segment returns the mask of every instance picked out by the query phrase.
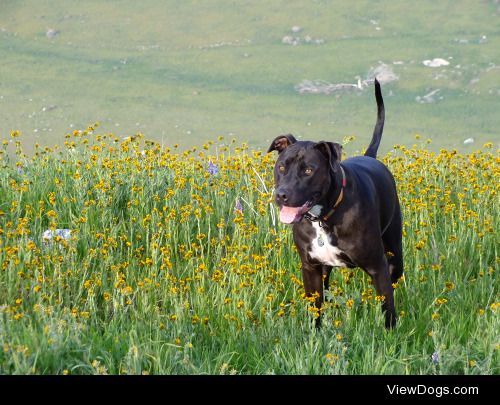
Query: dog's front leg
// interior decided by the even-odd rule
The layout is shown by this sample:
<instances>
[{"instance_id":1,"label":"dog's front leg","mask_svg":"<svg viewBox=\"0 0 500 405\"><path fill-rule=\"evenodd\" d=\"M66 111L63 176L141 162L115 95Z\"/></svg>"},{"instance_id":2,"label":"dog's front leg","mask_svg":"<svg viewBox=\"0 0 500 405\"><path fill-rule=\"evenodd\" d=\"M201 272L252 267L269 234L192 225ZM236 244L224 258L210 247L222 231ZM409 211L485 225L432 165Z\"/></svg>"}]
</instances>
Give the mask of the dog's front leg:
<instances>
[{"instance_id":1,"label":"dog's front leg","mask_svg":"<svg viewBox=\"0 0 500 405\"><path fill-rule=\"evenodd\" d=\"M326 265L322 265L322 275L323 279L324 293L326 293L329 289L329 284L330 274L332 270L332 266Z\"/></svg>"},{"instance_id":2,"label":"dog's front leg","mask_svg":"<svg viewBox=\"0 0 500 405\"><path fill-rule=\"evenodd\" d=\"M314 265L307 263L303 263L302 268L303 281L306 297L310 299L315 319L315 324L316 328L320 328L321 324L321 309L323 301L324 286L323 281L323 269L321 265Z\"/></svg>"}]
</instances>

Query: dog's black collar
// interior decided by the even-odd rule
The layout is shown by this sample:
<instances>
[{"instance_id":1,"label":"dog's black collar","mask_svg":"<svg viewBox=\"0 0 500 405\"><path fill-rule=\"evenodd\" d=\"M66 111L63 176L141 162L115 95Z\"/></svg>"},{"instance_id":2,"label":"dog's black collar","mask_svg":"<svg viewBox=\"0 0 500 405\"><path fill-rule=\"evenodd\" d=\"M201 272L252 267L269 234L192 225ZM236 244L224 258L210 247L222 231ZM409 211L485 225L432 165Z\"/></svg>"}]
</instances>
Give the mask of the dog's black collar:
<instances>
[{"instance_id":1,"label":"dog's black collar","mask_svg":"<svg viewBox=\"0 0 500 405\"><path fill-rule=\"evenodd\" d=\"M337 208L343 200L344 190L347 184L346 179L345 171L341 165L339 165L342 175L342 183L340 192L338 197L333 207L326 215L322 216L316 216L312 214L309 211L303 216L307 219L312 222L319 221L320 227L325 227L329 219L335 212Z\"/></svg>"}]
</instances>

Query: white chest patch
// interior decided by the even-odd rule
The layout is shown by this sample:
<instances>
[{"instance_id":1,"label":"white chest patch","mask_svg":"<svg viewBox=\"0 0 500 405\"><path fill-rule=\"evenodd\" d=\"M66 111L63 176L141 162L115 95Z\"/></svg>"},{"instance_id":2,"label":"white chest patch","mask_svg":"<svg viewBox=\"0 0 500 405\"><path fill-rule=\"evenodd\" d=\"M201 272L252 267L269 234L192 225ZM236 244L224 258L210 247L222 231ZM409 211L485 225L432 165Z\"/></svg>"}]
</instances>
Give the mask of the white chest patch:
<instances>
[{"instance_id":1,"label":"white chest patch","mask_svg":"<svg viewBox=\"0 0 500 405\"><path fill-rule=\"evenodd\" d=\"M315 229L316 235L312 241L311 248L309 252L310 257L317 260L323 264L338 267L342 267L346 266L345 262L341 260L340 255L343 252L337 247L331 244L328 236L324 229L320 227L319 222L312 222L312 225Z\"/></svg>"}]
</instances>

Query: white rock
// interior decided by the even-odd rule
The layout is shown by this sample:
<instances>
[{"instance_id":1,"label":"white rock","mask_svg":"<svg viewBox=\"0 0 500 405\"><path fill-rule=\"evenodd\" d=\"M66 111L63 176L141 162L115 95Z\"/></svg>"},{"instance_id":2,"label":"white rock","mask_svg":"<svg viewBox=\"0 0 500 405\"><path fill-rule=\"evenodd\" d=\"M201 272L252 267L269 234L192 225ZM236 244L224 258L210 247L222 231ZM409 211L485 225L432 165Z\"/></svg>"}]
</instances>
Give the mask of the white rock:
<instances>
[{"instance_id":1,"label":"white rock","mask_svg":"<svg viewBox=\"0 0 500 405\"><path fill-rule=\"evenodd\" d=\"M399 78L394 72L391 66L387 65L381 62L377 67L373 68L368 72L367 77L369 80L373 80L375 77L382 84L391 83L389 82L397 81Z\"/></svg>"},{"instance_id":2,"label":"white rock","mask_svg":"<svg viewBox=\"0 0 500 405\"><path fill-rule=\"evenodd\" d=\"M466 145L469 144L473 144L474 142L474 138L469 138L465 139L463 143Z\"/></svg>"},{"instance_id":3,"label":"white rock","mask_svg":"<svg viewBox=\"0 0 500 405\"><path fill-rule=\"evenodd\" d=\"M422 62L425 66L430 67L438 67L445 66L449 65L449 62L441 58L435 58L432 60L425 60Z\"/></svg>"},{"instance_id":4,"label":"white rock","mask_svg":"<svg viewBox=\"0 0 500 405\"><path fill-rule=\"evenodd\" d=\"M435 96L441 91L440 89L436 89L423 96L418 96L416 97L416 101L422 104L427 103L432 103L436 102ZM437 99L441 100L444 98L441 96Z\"/></svg>"},{"instance_id":5,"label":"white rock","mask_svg":"<svg viewBox=\"0 0 500 405\"><path fill-rule=\"evenodd\" d=\"M52 39L56 37L60 32L60 31L51 28L46 31L46 37L50 39Z\"/></svg>"}]
</instances>

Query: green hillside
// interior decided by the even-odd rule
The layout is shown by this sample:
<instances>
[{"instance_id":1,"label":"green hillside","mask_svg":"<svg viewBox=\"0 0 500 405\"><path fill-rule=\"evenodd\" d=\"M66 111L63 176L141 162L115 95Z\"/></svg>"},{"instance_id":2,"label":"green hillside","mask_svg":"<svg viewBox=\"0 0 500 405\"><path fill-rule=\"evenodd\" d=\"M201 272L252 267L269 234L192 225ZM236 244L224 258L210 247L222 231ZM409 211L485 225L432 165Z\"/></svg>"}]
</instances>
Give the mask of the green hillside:
<instances>
[{"instance_id":1,"label":"green hillside","mask_svg":"<svg viewBox=\"0 0 500 405\"><path fill-rule=\"evenodd\" d=\"M351 1L153 1L41 0L35 1L1 0L0 8L0 135L4 137L13 129L22 130L24 143L58 144L68 131L99 121L103 130L124 136L138 132L165 144L197 145L221 135L249 142L252 147L266 147L277 134L288 132L310 139L342 140L344 136L357 135L357 140L349 146L352 152L367 145L375 119L375 104L371 88L325 94L299 94L295 87L304 80L322 80L329 83L354 83L367 78L369 71L384 62L399 79L383 86L387 112L386 130L382 150L389 150L394 143L412 143L416 133L433 140L432 147L456 147L467 152L488 141L498 143L500 122L500 10L496 1L418 1ZM422 61L443 58L450 65L435 68L424 66ZM474 138L474 144L463 145L466 138Z\"/></svg>"}]
</instances>

